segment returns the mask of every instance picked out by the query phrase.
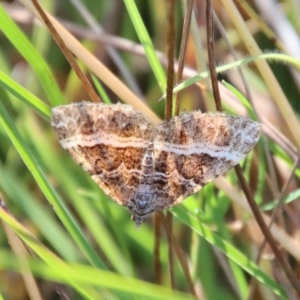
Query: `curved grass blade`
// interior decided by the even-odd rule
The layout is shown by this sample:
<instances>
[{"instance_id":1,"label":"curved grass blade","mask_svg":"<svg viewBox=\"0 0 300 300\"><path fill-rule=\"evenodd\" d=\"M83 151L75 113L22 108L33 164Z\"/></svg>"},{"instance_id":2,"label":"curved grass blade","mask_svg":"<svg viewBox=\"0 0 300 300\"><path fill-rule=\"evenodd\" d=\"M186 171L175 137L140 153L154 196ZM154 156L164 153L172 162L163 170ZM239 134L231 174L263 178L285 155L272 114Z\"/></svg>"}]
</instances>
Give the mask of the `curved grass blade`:
<instances>
[{"instance_id":1,"label":"curved grass blade","mask_svg":"<svg viewBox=\"0 0 300 300\"><path fill-rule=\"evenodd\" d=\"M172 208L172 213L179 219L184 223L189 226L192 230L207 240L211 244L218 248L221 251L230 259L233 261L248 273L256 278L256 280L262 283L275 293L274 294L278 295L284 299L288 299L283 289L273 280L263 272L259 268L257 265L250 261L247 257L225 240L223 240L215 233L206 226L199 221L196 216L189 212L181 205L176 207Z\"/></svg>"},{"instance_id":2,"label":"curved grass blade","mask_svg":"<svg viewBox=\"0 0 300 300\"><path fill-rule=\"evenodd\" d=\"M91 263L91 264L100 268L105 268L104 264L93 249L78 225L64 204L49 183L45 175L20 135L1 102L0 103L0 122L22 159L34 178L44 195L53 207L56 213L72 237L76 242L85 255Z\"/></svg>"}]
</instances>

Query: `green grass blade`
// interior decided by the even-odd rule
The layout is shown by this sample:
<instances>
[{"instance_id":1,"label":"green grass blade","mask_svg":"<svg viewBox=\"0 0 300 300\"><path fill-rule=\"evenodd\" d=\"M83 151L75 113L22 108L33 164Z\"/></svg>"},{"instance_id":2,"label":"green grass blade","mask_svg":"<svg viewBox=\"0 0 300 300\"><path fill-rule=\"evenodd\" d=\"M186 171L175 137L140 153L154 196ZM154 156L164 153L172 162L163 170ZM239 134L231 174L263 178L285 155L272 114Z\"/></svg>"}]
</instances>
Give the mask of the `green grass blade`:
<instances>
[{"instance_id":1,"label":"green grass blade","mask_svg":"<svg viewBox=\"0 0 300 300\"><path fill-rule=\"evenodd\" d=\"M85 285L99 287L123 293L122 295L131 299L171 300L191 300L196 298L186 294L176 291L172 291L171 289L128 277L123 277L113 273L93 268L89 266L74 264L64 264L63 262L59 261L49 253L49 257L48 262L53 263L48 265L39 261L28 259L26 263L32 272L39 277L64 284L70 284L84 287ZM11 269L17 271L21 268L20 267L12 255L6 251L2 250L0 252L0 269ZM100 295L94 294L95 299L99 299ZM29 244L33 245L33 241L30 241ZM90 290L88 296L92 295ZM0 212L0 217L2 217L1 210Z\"/></svg>"},{"instance_id":2,"label":"green grass blade","mask_svg":"<svg viewBox=\"0 0 300 300\"><path fill-rule=\"evenodd\" d=\"M2 103L0 101L0 123L3 127L19 154L25 164L31 173L44 195L53 206L58 216L71 235L88 259L92 264L101 268L106 268L102 262L88 242L86 238L76 222L69 212L64 204L52 188L43 172L26 145L21 137L14 124L7 113Z\"/></svg>"},{"instance_id":3,"label":"green grass blade","mask_svg":"<svg viewBox=\"0 0 300 300\"><path fill-rule=\"evenodd\" d=\"M56 270L64 280L67 283L71 284L73 288L89 299L101 299L96 291L91 287L85 284L78 283L73 281L68 275L66 270L71 270L66 263L61 260L47 248L34 237L29 231L18 222L6 211L0 205L0 218L10 226L16 233L25 243L30 248L41 258L45 261L39 268L40 269L46 264L50 266L51 269ZM2 257L2 261L1 265L6 264ZM14 259L11 261L15 264L17 261ZM26 262L26 268L27 266L27 260Z\"/></svg>"},{"instance_id":4,"label":"green grass blade","mask_svg":"<svg viewBox=\"0 0 300 300\"><path fill-rule=\"evenodd\" d=\"M228 211L230 203L228 199L227 200L221 191L217 194L215 193L213 185L207 185L203 192L203 198L208 200L206 201L205 212L209 212L211 216L211 223L216 225L217 229L217 233L221 239L228 241L228 243L232 243L231 238L226 225L225 220L226 216L225 215ZM228 271L227 277L231 278L230 282L235 288L236 292L242 299L246 299L248 292L248 286L246 277L245 279L245 274L240 266L237 265L233 260L229 259L228 262ZM217 279L216 282L217 285Z\"/></svg>"},{"instance_id":5,"label":"green grass blade","mask_svg":"<svg viewBox=\"0 0 300 300\"><path fill-rule=\"evenodd\" d=\"M254 57L249 57L221 66L217 67L216 70L217 73L222 73L227 71L228 70L237 68L237 67L245 65L257 60L264 59L278 61L283 61L287 63L291 63L297 67L299 67L300 63L299 60L296 59L290 56L284 54L274 53L266 53L268 54L264 54ZM173 90L174 93L178 92L192 85L193 85L202 80L210 77L210 73L209 71L205 71L203 72L198 74L186 80L180 84L176 86Z\"/></svg>"},{"instance_id":6,"label":"green grass blade","mask_svg":"<svg viewBox=\"0 0 300 300\"><path fill-rule=\"evenodd\" d=\"M283 299L287 299L284 290L273 280L263 272L261 271L259 267L252 262L243 254L229 243L225 240L223 240L216 234L206 226L199 221L196 216L189 212L182 206L179 206L172 208L173 214L184 223L190 227L191 229L204 238L210 243L216 247L243 269L251 275L255 277L257 281L262 283L273 291L277 295L281 296Z\"/></svg>"},{"instance_id":7,"label":"green grass blade","mask_svg":"<svg viewBox=\"0 0 300 300\"><path fill-rule=\"evenodd\" d=\"M299 199L300 195L300 189L296 189L296 190L288 194L284 199L283 203L286 204L287 204ZM260 209L263 211L269 211L274 209L278 204L278 200L274 200L266 204L261 206Z\"/></svg>"},{"instance_id":8,"label":"green grass blade","mask_svg":"<svg viewBox=\"0 0 300 300\"><path fill-rule=\"evenodd\" d=\"M175 299L180 300L195 299L189 295L173 291L167 288L148 283L135 279L118 275L111 272L101 270L88 266L76 264L68 264L62 261L37 240L26 228L19 223L4 209L0 205L0 218L10 226L18 235L46 264L28 259L26 263L34 274L53 281L69 284L90 299L99 299L97 292L91 286L91 285L113 290L124 293L130 296L141 297L138 299L159 299L164 300ZM17 265L16 259L9 259L7 252L0 251L0 268L11 268L17 270L21 267Z\"/></svg>"},{"instance_id":9,"label":"green grass blade","mask_svg":"<svg viewBox=\"0 0 300 300\"><path fill-rule=\"evenodd\" d=\"M79 261L79 255L76 246L73 241L60 224L58 224L52 211L45 210L43 206L39 202L30 192L23 182L19 180L17 175L13 173L7 168L0 164L0 185L1 191L11 199L13 199L14 203L18 208L23 210L25 214L27 214L32 222L40 232L60 255L69 261Z\"/></svg>"},{"instance_id":10,"label":"green grass blade","mask_svg":"<svg viewBox=\"0 0 300 300\"><path fill-rule=\"evenodd\" d=\"M40 82L52 106L56 106L64 103L61 93L55 80L52 74L50 69L43 58L40 55L40 54L18 27L12 20L0 4L0 28L1 30L20 53L28 62L34 71L36 75L36 77Z\"/></svg>"},{"instance_id":11,"label":"green grass blade","mask_svg":"<svg viewBox=\"0 0 300 300\"><path fill-rule=\"evenodd\" d=\"M162 91L165 92L166 84L166 76L162 66L156 54L156 52L151 40L146 29L138 10L134 1L132 0L124 0L127 9L136 32L141 43L144 48L148 61L151 67L155 77Z\"/></svg>"},{"instance_id":12,"label":"green grass blade","mask_svg":"<svg viewBox=\"0 0 300 300\"><path fill-rule=\"evenodd\" d=\"M51 108L46 104L27 90L2 72L0 70L0 86L1 86L16 97L32 108L41 115L46 118L49 119Z\"/></svg>"},{"instance_id":13,"label":"green grass blade","mask_svg":"<svg viewBox=\"0 0 300 300\"><path fill-rule=\"evenodd\" d=\"M55 180L56 184L62 191L65 196L64 199L69 200L70 204L75 208L76 212L89 231L101 250L105 255L111 265L123 275L132 275L131 264L127 263L130 259L129 255L120 249L120 244L116 243L108 231L106 224L101 220L105 217L99 210L95 209L95 201L82 193L81 190L86 189L95 188L95 192L91 192L92 197L100 201L112 201L103 195L96 185L82 169L80 166L77 166L67 153L62 149L61 153L53 151L53 139L49 139L49 135L45 135L43 131L38 130L40 124L31 122L24 128L28 133L28 138L34 146L39 159ZM49 157L55 157L55 159L49 159ZM30 126L35 129L30 130Z\"/></svg>"}]
</instances>

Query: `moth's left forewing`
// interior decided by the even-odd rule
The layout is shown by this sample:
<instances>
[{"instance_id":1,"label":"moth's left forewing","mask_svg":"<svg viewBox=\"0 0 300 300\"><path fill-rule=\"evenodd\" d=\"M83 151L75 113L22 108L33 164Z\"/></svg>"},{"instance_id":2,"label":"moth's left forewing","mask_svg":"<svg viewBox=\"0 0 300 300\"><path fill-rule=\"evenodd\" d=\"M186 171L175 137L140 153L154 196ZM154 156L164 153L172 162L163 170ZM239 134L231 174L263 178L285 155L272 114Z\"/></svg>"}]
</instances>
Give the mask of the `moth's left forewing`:
<instances>
[{"instance_id":1,"label":"moth's left forewing","mask_svg":"<svg viewBox=\"0 0 300 300\"><path fill-rule=\"evenodd\" d=\"M114 105L105 105L100 103L82 102L57 107L52 110L51 123L63 148L68 151L74 160L84 168L105 193L118 203L126 206L131 195L134 194L140 181L142 160L147 150L148 145L151 141L154 131L152 124L145 119L143 115L133 109L131 106L118 104Z\"/></svg>"}]
</instances>

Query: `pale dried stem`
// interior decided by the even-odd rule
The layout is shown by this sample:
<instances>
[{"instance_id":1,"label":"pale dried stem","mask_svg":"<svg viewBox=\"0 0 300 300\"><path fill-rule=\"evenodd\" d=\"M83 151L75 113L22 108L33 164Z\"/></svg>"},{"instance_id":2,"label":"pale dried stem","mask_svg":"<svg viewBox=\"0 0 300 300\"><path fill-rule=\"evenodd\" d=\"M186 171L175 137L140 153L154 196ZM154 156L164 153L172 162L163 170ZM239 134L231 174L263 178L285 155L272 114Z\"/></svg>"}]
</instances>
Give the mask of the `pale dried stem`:
<instances>
[{"instance_id":1,"label":"pale dried stem","mask_svg":"<svg viewBox=\"0 0 300 300\"><path fill-rule=\"evenodd\" d=\"M253 214L248 204L245 199L245 196L236 188L231 185L226 181L224 177L220 177L216 179L215 178L214 183L217 188L221 190L236 204L246 212L253 218ZM300 243L286 234L287 233L275 224L273 224L270 230L275 240L279 243L281 247L288 251L294 258L300 261ZM265 222L268 224L270 223L270 217L261 212L261 214Z\"/></svg>"},{"instance_id":2,"label":"pale dried stem","mask_svg":"<svg viewBox=\"0 0 300 300\"><path fill-rule=\"evenodd\" d=\"M73 55L69 49L66 46L64 42L58 33L55 29L42 8L39 4L38 0L32 0L32 2L40 15L44 23L47 27L56 43L59 47L63 53L63 54L71 66L74 71L81 82L91 101L96 102L100 102L100 98L99 97L96 93L87 77L81 69L77 63Z\"/></svg>"},{"instance_id":3,"label":"pale dried stem","mask_svg":"<svg viewBox=\"0 0 300 300\"><path fill-rule=\"evenodd\" d=\"M155 115L151 109L147 107L145 103L144 103L134 94L112 73L94 56L90 52L84 48L80 42L76 39L58 22L49 14L45 12L47 16L64 41L66 45L73 53L76 57L80 58L89 69L97 76L101 79L101 81L114 91L118 97L126 103L131 105L142 113L148 117L148 119L156 123L161 120ZM42 22L42 21L38 13L32 4L30 0L18 0L30 11Z\"/></svg>"},{"instance_id":4,"label":"pale dried stem","mask_svg":"<svg viewBox=\"0 0 300 300\"><path fill-rule=\"evenodd\" d=\"M29 254L23 242L12 229L9 225L2 221L2 225L10 246L16 258L19 262L21 268L20 273L22 277L29 297L36 300L42 300L42 297L38 288L37 282L36 282L34 277L30 270L30 268L26 262L27 257L28 258ZM8 211L4 201L0 194L1 207Z\"/></svg>"},{"instance_id":5,"label":"pale dried stem","mask_svg":"<svg viewBox=\"0 0 300 300\"><path fill-rule=\"evenodd\" d=\"M276 262L278 262L281 268L284 272L289 281L292 285L296 292L300 295L300 285L298 280L288 262L286 258L283 254L279 249L262 216L254 199L250 188L248 184L243 175L242 169L238 164L235 168L236 174L239 180L239 182L244 193L247 198L248 203L251 208L253 214L260 228L264 235L264 236L273 252L276 257Z\"/></svg>"},{"instance_id":6,"label":"pale dried stem","mask_svg":"<svg viewBox=\"0 0 300 300\"><path fill-rule=\"evenodd\" d=\"M299 158L296 163L295 163L291 173L284 186L278 198L278 203L275 209L272 213L270 221L270 223L267 223L269 229L272 227L278 214L282 207L284 203L284 198L286 195L289 186L293 178L295 172L299 164ZM254 294L257 283L257 282L253 276L250 281L249 287L248 300L252 299ZM257 257L255 261L257 265L258 264L259 264L263 251L267 243L266 239L264 237L264 239L260 246L259 247Z\"/></svg>"},{"instance_id":7,"label":"pale dried stem","mask_svg":"<svg viewBox=\"0 0 300 300\"><path fill-rule=\"evenodd\" d=\"M258 60L254 62L261 74L265 82L269 89L269 91L284 118L289 129L299 149L300 147L299 126L299 122L288 100L282 90L277 80L267 62L262 60ZM240 36L243 40L251 56L257 56L262 54L262 53L256 42L246 26L245 22L236 7L232 0L221 0L226 9Z\"/></svg>"}]
</instances>

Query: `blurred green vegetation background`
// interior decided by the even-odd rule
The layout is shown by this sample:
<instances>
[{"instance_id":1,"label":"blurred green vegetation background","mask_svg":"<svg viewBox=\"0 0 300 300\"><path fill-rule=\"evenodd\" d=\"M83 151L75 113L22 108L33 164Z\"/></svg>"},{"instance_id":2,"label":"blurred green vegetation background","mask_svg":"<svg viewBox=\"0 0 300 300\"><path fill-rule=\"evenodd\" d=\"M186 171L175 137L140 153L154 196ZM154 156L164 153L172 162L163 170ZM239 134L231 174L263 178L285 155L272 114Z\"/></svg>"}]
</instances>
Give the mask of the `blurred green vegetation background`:
<instances>
[{"instance_id":1,"label":"blurred green vegetation background","mask_svg":"<svg viewBox=\"0 0 300 300\"><path fill-rule=\"evenodd\" d=\"M155 233L151 217L137 231L127 210L110 200L58 144L49 122L51 107L89 99L82 85L45 27L33 14L31 0L0 2L0 191L1 195L0 266L0 298L7 299L238 299L289 299L295 295L268 246L264 248L259 263L255 263L263 236L247 207L233 170L171 210L174 216L173 230L175 255L175 292L170 287L170 281L167 242L165 231L161 226L160 258L162 266L162 284L155 284L153 265ZM249 116L263 124L262 136L259 144L241 165L257 202L268 223L280 199L284 202L275 219L272 234L289 261L295 275L299 277L299 170L297 166L300 142L298 113L300 108L299 95L300 20L298 15L300 4L296 1L265 2L257 1L223 1L214 1L215 23L215 59L219 69L218 78L224 110L231 114ZM157 101L165 93L166 83L167 15L168 1L154 0L122 0L56 1L43 0L39 3L52 16L56 18L67 31L58 30L102 99L113 104L119 101L133 105L154 121L164 118L165 100ZM180 90L180 111L215 111L207 69L205 1L194 1L193 17L186 51L183 84L189 87ZM176 58L179 54L186 1L176 1ZM192 288L180 260L179 251L186 260ZM76 37L79 44L71 44L69 33ZM106 73L95 61L100 61L111 73ZM187 81L191 77L191 86Z\"/></svg>"}]
</instances>

